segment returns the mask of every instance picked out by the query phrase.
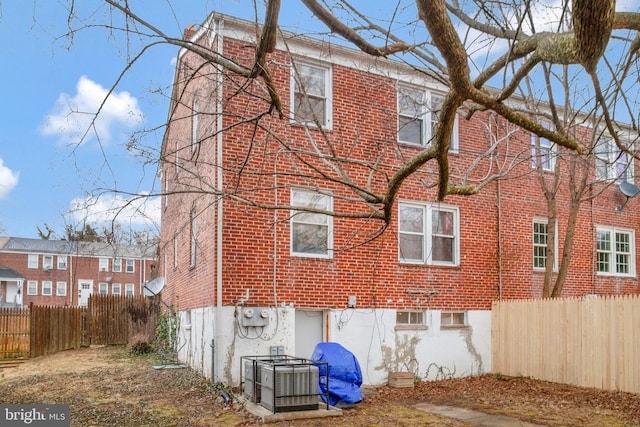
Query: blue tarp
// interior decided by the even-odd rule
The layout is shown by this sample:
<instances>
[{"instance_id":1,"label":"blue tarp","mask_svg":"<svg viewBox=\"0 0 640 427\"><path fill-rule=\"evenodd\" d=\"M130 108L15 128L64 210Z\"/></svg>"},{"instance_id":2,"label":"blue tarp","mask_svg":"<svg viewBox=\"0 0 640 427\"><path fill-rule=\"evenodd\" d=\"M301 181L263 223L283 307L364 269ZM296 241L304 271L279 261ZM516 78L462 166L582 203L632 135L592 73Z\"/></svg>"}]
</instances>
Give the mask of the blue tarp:
<instances>
[{"instance_id":1,"label":"blue tarp","mask_svg":"<svg viewBox=\"0 0 640 427\"><path fill-rule=\"evenodd\" d=\"M326 365L319 365L319 391L326 404L327 387L326 383L328 379L329 403L332 407L340 403L349 404L354 404L362 401L362 394L360 390L362 383L362 373L358 362L355 356L341 345L335 342L317 343L310 360L328 363L329 376L326 373Z\"/></svg>"}]
</instances>

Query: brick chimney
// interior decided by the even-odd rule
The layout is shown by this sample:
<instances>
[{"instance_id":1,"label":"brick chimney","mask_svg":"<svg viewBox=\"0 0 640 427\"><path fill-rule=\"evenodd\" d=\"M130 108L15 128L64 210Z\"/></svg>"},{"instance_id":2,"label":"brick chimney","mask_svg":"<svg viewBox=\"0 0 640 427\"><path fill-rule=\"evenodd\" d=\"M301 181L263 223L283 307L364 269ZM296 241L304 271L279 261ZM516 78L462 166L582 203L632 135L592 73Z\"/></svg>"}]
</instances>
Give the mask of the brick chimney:
<instances>
[{"instance_id":1,"label":"brick chimney","mask_svg":"<svg viewBox=\"0 0 640 427\"><path fill-rule=\"evenodd\" d=\"M191 24L184 30L183 37L186 40L190 40L191 38L194 34L196 30L196 28L194 24Z\"/></svg>"}]
</instances>

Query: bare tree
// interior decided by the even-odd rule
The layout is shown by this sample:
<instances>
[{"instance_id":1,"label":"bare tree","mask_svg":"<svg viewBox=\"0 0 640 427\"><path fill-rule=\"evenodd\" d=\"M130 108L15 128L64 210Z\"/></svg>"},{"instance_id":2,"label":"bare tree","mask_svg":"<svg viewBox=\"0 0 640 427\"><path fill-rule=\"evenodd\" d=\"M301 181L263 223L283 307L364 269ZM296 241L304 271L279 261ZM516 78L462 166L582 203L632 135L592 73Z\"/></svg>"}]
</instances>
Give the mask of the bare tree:
<instances>
[{"instance_id":1,"label":"bare tree","mask_svg":"<svg viewBox=\"0 0 640 427\"><path fill-rule=\"evenodd\" d=\"M438 110L438 119L431 143L415 154L386 146L366 161L348 156L348 151L337 149L327 134L320 141L310 137L306 147L295 147L278 135L278 120L289 116L273 78L273 63L267 59L275 54L276 40L287 40L287 34L279 27L281 0L265 0L262 16L256 16L256 43L251 58L227 58L214 48L180 36L169 35L153 25L150 17L139 16L129 1L105 0L112 13L124 17L124 28L108 27L110 31L123 31L145 40L139 51L131 55L130 65L158 43L167 43L185 49L201 59L180 77L185 89L189 79L206 76L212 66L227 72L225 79L266 107L258 114L236 118L236 126L254 126L256 138L241 157L226 173L235 177L223 193L203 177L209 176L180 163L179 157L198 161L198 150L186 157L168 149L164 161L176 153L175 167L181 170L182 191L214 195L213 200L224 197L253 206L285 211L294 207L276 202L267 204L240 190L246 180L252 180L252 189L270 191L279 186L272 164L285 160L300 179L338 183L349 190L347 198L363 205L358 212L335 212L320 208L310 211L364 220L379 219L383 229L391 221L394 203L403 184L409 179L419 180L425 187L436 188L438 201L450 195L471 195L508 173L517 163L496 165L493 153L505 144L512 129L522 129L555 145L559 152L557 168L564 164L570 174L549 176L536 169L548 206L550 240L544 296L559 296L568 267L572 244L572 228L568 225L558 274L551 271L557 217L556 194L562 178L570 181L572 207L567 223L574 226L579 205L593 196L592 177L587 172L593 164L600 133L604 132L624 155L636 157L633 145L625 142L615 118L621 117L637 133L638 82L636 73L640 43L640 11L615 12L615 0L563 0L557 7L544 0L468 0L422 0L389 3L390 16L372 16L366 7L347 1L300 0L312 14L345 43L360 50L367 56L400 60L447 88ZM484 113L495 126L487 131L488 146L465 170L452 170L449 161L450 144L457 120L467 119ZM191 96L177 95L172 112L175 121L179 105L195 114ZM402 165L391 170L382 168L388 150L394 150ZM437 164L437 177L425 172L423 167L430 162ZM556 15L553 28L540 21L539 16ZM228 129L213 129L203 139L213 138ZM353 170L366 171L364 180L355 180ZM69 19L72 35L74 18L71 6ZM590 135L576 129L581 127L594 129ZM536 151L537 165L541 165L539 144ZM214 173L214 165L202 165ZM257 144L259 138L270 143Z\"/></svg>"}]
</instances>

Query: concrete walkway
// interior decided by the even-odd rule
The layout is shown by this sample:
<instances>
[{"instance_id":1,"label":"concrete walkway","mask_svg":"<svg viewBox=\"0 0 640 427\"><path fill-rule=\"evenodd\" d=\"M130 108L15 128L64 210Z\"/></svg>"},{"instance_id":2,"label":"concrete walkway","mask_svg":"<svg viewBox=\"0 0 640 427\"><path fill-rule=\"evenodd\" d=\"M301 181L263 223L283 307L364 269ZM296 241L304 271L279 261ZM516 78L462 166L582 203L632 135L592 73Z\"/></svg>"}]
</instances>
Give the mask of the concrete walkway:
<instances>
[{"instance_id":1,"label":"concrete walkway","mask_svg":"<svg viewBox=\"0 0 640 427\"><path fill-rule=\"evenodd\" d=\"M544 425L531 423L520 420L516 418L505 416L488 414L476 411L458 407L434 405L426 403L421 403L414 406L418 409L427 412L442 416L447 417L481 426L500 427L544 427Z\"/></svg>"}]
</instances>

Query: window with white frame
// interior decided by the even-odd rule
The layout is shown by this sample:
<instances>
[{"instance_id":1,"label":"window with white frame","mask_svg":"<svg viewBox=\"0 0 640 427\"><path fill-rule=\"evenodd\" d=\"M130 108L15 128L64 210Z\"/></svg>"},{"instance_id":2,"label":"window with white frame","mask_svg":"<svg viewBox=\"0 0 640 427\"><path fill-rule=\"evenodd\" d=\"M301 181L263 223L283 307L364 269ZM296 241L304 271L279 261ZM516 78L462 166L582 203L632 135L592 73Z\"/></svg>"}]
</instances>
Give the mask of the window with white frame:
<instances>
[{"instance_id":1,"label":"window with white frame","mask_svg":"<svg viewBox=\"0 0 640 427\"><path fill-rule=\"evenodd\" d=\"M67 269L68 261L68 257L65 255L58 255L57 258L57 269L61 270L65 270Z\"/></svg>"},{"instance_id":2,"label":"window with white frame","mask_svg":"<svg viewBox=\"0 0 640 427\"><path fill-rule=\"evenodd\" d=\"M312 212L294 209L291 213L291 254L298 256L331 258L333 250L333 217L319 212ZM292 189L291 194L291 206L303 208L313 211L324 211L331 212L333 208L333 197L327 194L299 189Z\"/></svg>"},{"instance_id":3,"label":"window with white frame","mask_svg":"<svg viewBox=\"0 0 640 427\"><path fill-rule=\"evenodd\" d=\"M106 283L102 282L104 283L99 283L98 288L98 293L101 295L107 295L108 293L108 283Z\"/></svg>"},{"instance_id":4,"label":"window with white frame","mask_svg":"<svg viewBox=\"0 0 640 427\"><path fill-rule=\"evenodd\" d=\"M424 311L406 310L398 310L396 313L396 325L410 325L414 326L418 325L419 326L424 325Z\"/></svg>"},{"instance_id":5,"label":"window with white frame","mask_svg":"<svg viewBox=\"0 0 640 427\"><path fill-rule=\"evenodd\" d=\"M164 184L164 192L163 197L164 205L163 203L165 210L168 206L169 194L169 181L168 170L163 174Z\"/></svg>"},{"instance_id":6,"label":"window with white frame","mask_svg":"<svg viewBox=\"0 0 640 427\"><path fill-rule=\"evenodd\" d=\"M30 280L28 281L27 282L27 295L37 295L38 293L38 281L34 280Z\"/></svg>"},{"instance_id":7,"label":"window with white frame","mask_svg":"<svg viewBox=\"0 0 640 427\"><path fill-rule=\"evenodd\" d=\"M128 273L134 273L135 271L135 260L131 259L126 259L125 271Z\"/></svg>"},{"instance_id":8,"label":"window with white frame","mask_svg":"<svg viewBox=\"0 0 640 427\"><path fill-rule=\"evenodd\" d=\"M635 276L635 239L634 230L621 229L612 227L597 227L596 232L596 239L597 245L596 255L597 273L606 275Z\"/></svg>"},{"instance_id":9,"label":"window with white frame","mask_svg":"<svg viewBox=\"0 0 640 427\"><path fill-rule=\"evenodd\" d=\"M109 271L109 258L99 258L99 271Z\"/></svg>"},{"instance_id":10,"label":"window with white frame","mask_svg":"<svg viewBox=\"0 0 640 427\"><path fill-rule=\"evenodd\" d=\"M532 231L533 235L533 268L536 270L544 270L546 267L546 261L548 242L548 220L545 218L534 218ZM558 239L556 237L554 244L554 263L553 267L554 271L557 270L558 260ZM556 236L557 236L557 223L556 224Z\"/></svg>"},{"instance_id":11,"label":"window with white frame","mask_svg":"<svg viewBox=\"0 0 640 427\"><path fill-rule=\"evenodd\" d=\"M113 258L112 263L112 271L115 272L121 272L122 270L122 259L120 258Z\"/></svg>"},{"instance_id":12,"label":"window with white frame","mask_svg":"<svg viewBox=\"0 0 640 427\"><path fill-rule=\"evenodd\" d=\"M291 67L292 95L292 120L313 125L317 123L321 126L327 128L331 128L332 109L331 67L315 64L297 62Z\"/></svg>"},{"instance_id":13,"label":"window with white frame","mask_svg":"<svg viewBox=\"0 0 640 427\"><path fill-rule=\"evenodd\" d=\"M66 296L67 294L67 282L65 281L57 281L56 284L56 296Z\"/></svg>"},{"instance_id":14,"label":"window with white frame","mask_svg":"<svg viewBox=\"0 0 640 427\"><path fill-rule=\"evenodd\" d=\"M49 255L43 255L43 270L47 271L53 269L53 256Z\"/></svg>"},{"instance_id":15,"label":"window with white frame","mask_svg":"<svg viewBox=\"0 0 640 427\"><path fill-rule=\"evenodd\" d=\"M31 269L37 269L39 265L39 255L35 254L29 254L28 257L28 268Z\"/></svg>"},{"instance_id":16,"label":"window with white frame","mask_svg":"<svg viewBox=\"0 0 640 427\"><path fill-rule=\"evenodd\" d=\"M441 328L454 328L465 327L467 324L466 320L467 320L466 312L462 311L441 311Z\"/></svg>"},{"instance_id":17,"label":"window with white frame","mask_svg":"<svg viewBox=\"0 0 640 427\"><path fill-rule=\"evenodd\" d=\"M176 138L175 143L175 169L176 177L179 173L180 167L180 154L179 149L180 151L180 145L179 140L180 139ZM167 173L166 180L167 182L168 180L168 175Z\"/></svg>"},{"instance_id":18,"label":"window with white frame","mask_svg":"<svg viewBox=\"0 0 640 427\"><path fill-rule=\"evenodd\" d=\"M442 95L423 89L418 89L405 86L399 86L397 91L398 115L398 141L415 145L426 146L430 144L435 134L439 119L439 115L442 105L444 99ZM456 152L458 149L458 122L456 117L451 140L450 151Z\"/></svg>"},{"instance_id":19,"label":"window with white frame","mask_svg":"<svg viewBox=\"0 0 640 427\"><path fill-rule=\"evenodd\" d=\"M618 147L612 138L602 137L597 143L595 149L596 175L596 179L608 181L627 182L633 182L633 166L632 157L623 151Z\"/></svg>"},{"instance_id":20,"label":"window with white frame","mask_svg":"<svg viewBox=\"0 0 640 427\"><path fill-rule=\"evenodd\" d=\"M443 265L459 265L459 211L457 207L447 206L436 204L426 204L403 202L399 204L399 261L409 263L419 263Z\"/></svg>"},{"instance_id":21,"label":"window with white frame","mask_svg":"<svg viewBox=\"0 0 640 427\"><path fill-rule=\"evenodd\" d=\"M134 294L134 285L132 284L125 284L125 295L128 296L133 296Z\"/></svg>"},{"instance_id":22,"label":"window with white frame","mask_svg":"<svg viewBox=\"0 0 640 427\"><path fill-rule=\"evenodd\" d=\"M193 207L190 214L190 266L193 267L196 265L197 257L197 226L196 219L197 221L196 211L195 207Z\"/></svg>"},{"instance_id":23,"label":"window with white frame","mask_svg":"<svg viewBox=\"0 0 640 427\"><path fill-rule=\"evenodd\" d=\"M554 143L545 138L539 137L538 135L531 133L531 144L532 166L534 169L540 166L543 171L555 171L555 156L556 147ZM543 126L547 127L549 126L545 125Z\"/></svg>"},{"instance_id":24,"label":"window with white frame","mask_svg":"<svg viewBox=\"0 0 640 427\"><path fill-rule=\"evenodd\" d=\"M173 239L173 267L175 270L178 266L178 237L177 233L175 233Z\"/></svg>"},{"instance_id":25,"label":"window with white frame","mask_svg":"<svg viewBox=\"0 0 640 427\"><path fill-rule=\"evenodd\" d=\"M42 295L45 296L51 296L52 294L52 281L43 281L42 284Z\"/></svg>"},{"instance_id":26,"label":"window with white frame","mask_svg":"<svg viewBox=\"0 0 640 427\"><path fill-rule=\"evenodd\" d=\"M113 283L112 286L112 294L115 295L121 295L121 284L119 283Z\"/></svg>"},{"instance_id":27,"label":"window with white frame","mask_svg":"<svg viewBox=\"0 0 640 427\"><path fill-rule=\"evenodd\" d=\"M199 116L198 95L199 94L195 93L192 103L192 141L191 146L192 152L196 151L199 143L198 136Z\"/></svg>"}]
</instances>

